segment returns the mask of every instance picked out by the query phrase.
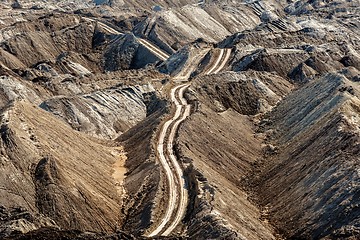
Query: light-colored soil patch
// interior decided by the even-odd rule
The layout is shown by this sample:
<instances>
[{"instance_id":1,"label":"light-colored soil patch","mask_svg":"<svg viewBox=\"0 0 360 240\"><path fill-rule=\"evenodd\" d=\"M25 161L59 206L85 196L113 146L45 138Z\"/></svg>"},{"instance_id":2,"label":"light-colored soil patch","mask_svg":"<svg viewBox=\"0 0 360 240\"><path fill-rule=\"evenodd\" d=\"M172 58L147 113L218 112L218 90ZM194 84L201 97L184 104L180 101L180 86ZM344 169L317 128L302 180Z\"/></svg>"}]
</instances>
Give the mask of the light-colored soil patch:
<instances>
[{"instance_id":1,"label":"light-colored soil patch","mask_svg":"<svg viewBox=\"0 0 360 240\"><path fill-rule=\"evenodd\" d=\"M123 186L124 181L127 170L124 165L125 165L126 158L127 160L126 154L123 149L123 147L119 147L116 151L117 159L113 166L113 169L114 171L112 175L115 181L116 188L120 196L124 196L122 195L125 194L125 190Z\"/></svg>"}]
</instances>

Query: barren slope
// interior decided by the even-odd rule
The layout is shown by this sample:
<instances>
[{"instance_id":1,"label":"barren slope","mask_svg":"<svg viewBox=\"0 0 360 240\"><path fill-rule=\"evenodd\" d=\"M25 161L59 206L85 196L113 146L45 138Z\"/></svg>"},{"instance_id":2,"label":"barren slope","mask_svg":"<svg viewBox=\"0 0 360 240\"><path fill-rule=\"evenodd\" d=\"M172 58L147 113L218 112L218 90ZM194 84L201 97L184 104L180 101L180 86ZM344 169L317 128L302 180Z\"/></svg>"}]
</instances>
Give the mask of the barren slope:
<instances>
[{"instance_id":1,"label":"barren slope","mask_svg":"<svg viewBox=\"0 0 360 240\"><path fill-rule=\"evenodd\" d=\"M122 148L118 147L110 147L95 141L86 136L71 129L50 114L25 101L17 101L2 110L1 124L1 186L1 204L3 211L12 212L2 220L1 236L7 235L12 231L28 232L42 226L57 226L63 229L71 229L76 228L81 230L104 231L111 231L115 229L120 220L121 195L115 187L115 181L111 176L113 172L113 166L116 161L123 161Z\"/></svg>"},{"instance_id":2,"label":"barren slope","mask_svg":"<svg viewBox=\"0 0 360 240\"><path fill-rule=\"evenodd\" d=\"M136 35L145 36L164 49L170 51L173 49L177 50L181 46L196 39L201 38L208 42L216 43L232 33L253 27L255 27L259 22L259 18L253 13L252 9L245 6L246 5L223 7L216 5L206 6L204 9L198 6L186 5L186 6L152 14L148 18L137 25L134 30Z\"/></svg>"},{"instance_id":3,"label":"barren slope","mask_svg":"<svg viewBox=\"0 0 360 240\"><path fill-rule=\"evenodd\" d=\"M147 114L147 108L145 104L146 95L153 95L154 89L150 86L136 86L130 87L108 89L94 92L90 94L67 97L57 97L49 99L39 105L40 107L54 114L65 121L73 128L80 131L88 133L90 135L101 137L108 139L113 139L133 126L145 118Z\"/></svg>"},{"instance_id":4,"label":"barren slope","mask_svg":"<svg viewBox=\"0 0 360 240\"><path fill-rule=\"evenodd\" d=\"M357 83L351 82L342 76L329 74L307 85L287 97L287 101L282 102L269 117L269 125L264 129L268 132L269 143L274 144L279 151L274 155L269 156L258 166L262 171L260 179L255 182L258 186L259 202L269 210L269 217L286 237L319 238L331 235L335 238L342 237L359 236L359 212L356 204L359 200L359 143L359 87Z\"/></svg>"},{"instance_id":5,"label":"barren slope","mask_svg":"<svg viewBox=\"0 0 360 240\"><path fill-rule=\"evenodd\" d=\"M145 235L168 235L172 238L209 239L281 239L360 238L359 201L359 154L360 2L352 0L302 0L296 1L274 0L143 1L133 0L59 1L15 1L5 0L0 2L0 108L2 113L0 135L0 238L15 233L9 238L22 239L66 238L71 239L110 239L133 238L130 233L141 239ZM191 114L180 126L179 131L164 131L159 142L159 134L168 119L174 116L187 116L187 111L175 101L191 104ZM176 100L169 98L171 89L186 82L186 102L178 93ZM188 200L185 216L175 207ZM190 194L184 198L177 192L179 188Z\"/></svg>"},{"instance_id":6,"label":"barren slope","mask_svg":"<svg viewBox=\"0 0 360 240\"><path fill-rule=\"evenodd\" d=\"M199 77L195 79L192 87L194 92L189 97L197 107L196 111L185 124L181 127L177 146L178 152L188 169L192 190L198 193L191 197L191 202L188 213L189 227L188 232L189 236L203 239L220 237L247 239L270 239L275 238L272 228L263 220L261 211L248 199L248 195L241 187L241 179L252 169L252 165L262 156L262 138L257 138L254 132L255 127L251 117L245 115L252 115L269 110L279 99L290 91L292 85L282 78L275 75L254 72L243 74L228 72L222 74ZM207 227L209 223L213 227Z\"/></svg>"}]
</instances>

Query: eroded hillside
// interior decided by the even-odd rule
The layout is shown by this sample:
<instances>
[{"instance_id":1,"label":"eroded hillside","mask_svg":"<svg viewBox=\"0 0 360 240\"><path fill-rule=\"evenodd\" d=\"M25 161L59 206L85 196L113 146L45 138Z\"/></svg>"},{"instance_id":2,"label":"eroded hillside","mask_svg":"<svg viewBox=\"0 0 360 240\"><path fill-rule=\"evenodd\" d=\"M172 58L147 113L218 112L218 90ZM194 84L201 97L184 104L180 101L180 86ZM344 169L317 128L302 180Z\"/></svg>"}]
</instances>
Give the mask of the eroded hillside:
<instances>
[{"instance_id":1,"label":"eroded hillside","mask_svg":"<svg viewBox=\"0 0 360 240\"><path fill-rule=\"evenodd\" d=\"M2 164L1 168L2 174L1 200L2 204L2 234L6 236L13 231L27 232L41 227L48 226L66 229L75 228L82 230L109 231L114 229L120 218L120 211L115 215L113 209L120 209L121 203L120 195L116 193L115 179L110 176L114 171L114 164L118 161L125 161L122 148L102 143L83 134L72 130L51 114L24 100L23 100L11 103L3 108L1 115L1 140ZM116 171L125 171L120 169Z\"/></svg>"},{"instance_id":2,"label":"eroded hillside","mask_svg":"<svg viewBox=\"0 0 360 240\"><path fill-rule=\"evenodd\" d=\"M261 239L360 239L359 196L359 81L360 77L359 26L360 3L354 0L278 1L269 0L243 1L111 1L16 1L0 2L0 110L1 114L0 215L0 237L8 239L42 239L51 237L55 239Z\"/></svg>"}]
</instances>

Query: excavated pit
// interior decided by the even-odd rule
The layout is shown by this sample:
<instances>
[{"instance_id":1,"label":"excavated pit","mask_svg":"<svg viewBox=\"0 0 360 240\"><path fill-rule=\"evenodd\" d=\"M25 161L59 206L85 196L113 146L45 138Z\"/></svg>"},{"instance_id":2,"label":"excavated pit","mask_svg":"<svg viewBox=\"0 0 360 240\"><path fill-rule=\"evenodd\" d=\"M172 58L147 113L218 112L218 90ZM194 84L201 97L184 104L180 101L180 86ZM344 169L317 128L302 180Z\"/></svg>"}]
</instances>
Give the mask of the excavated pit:
<instances>
[{"instance_id":1,"label":"excavated pit","mask_svg":"<svg viewBox=\"0 0 360 240\"><path fill-rule=\"evenodd\" d=\"M328 1L272 1L150 1L22 1L1 1L0 6L0 107L1 116L0 139L0 239L142 239L158 225L167 209L169 192L164 171L159 163L156 149L160 130L175 108L168 97L172 87L189 79L190 86L184 95L192 107L191 114L180 126L175 138L174 151L183 171L189 200L185 215L178 226L164 239L360 239L359 195L359 72L359 2L346 0Z\"/></svg>"}]
</instances>

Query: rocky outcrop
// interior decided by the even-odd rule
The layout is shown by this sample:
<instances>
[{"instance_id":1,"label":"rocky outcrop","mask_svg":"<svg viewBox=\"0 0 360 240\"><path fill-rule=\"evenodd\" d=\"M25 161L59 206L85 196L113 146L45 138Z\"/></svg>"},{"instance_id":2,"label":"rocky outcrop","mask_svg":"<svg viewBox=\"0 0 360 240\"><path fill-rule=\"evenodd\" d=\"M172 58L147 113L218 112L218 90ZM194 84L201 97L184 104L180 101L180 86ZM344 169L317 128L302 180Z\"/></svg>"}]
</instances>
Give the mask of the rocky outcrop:
<instances>
[{"instance_id":1,"label":"rocky outcrop","mask_svg":"<svg viewBox=\"0 0 360 240\"><path fill-rule=\"evenodd\" d=\"M200 62L206 57L205 55L209 52L212 47L211 45L205 42L201 39L199 39L191 44L190 44L183 47L175 53L168 58L165 62L158 67L159 71L170 75L174 77L179 80L186 80L193 76L198 69Z\"/></svg>"},{"instance_id":2,"label":"rocky outcrop","mask_svg":"<svg viewBox=\"0 0 360 240\"><path fill-rule=\"evenodd\" d=\"M297 65L304 61L308 58L308 54L301 50L273 49L258 49L247 55L241 58L241 60L233 65L233 71L245 71L249 69L260 71L272 72L275 71L282 77L287 77L290 71L294 69Z\"/></svg>"},{"instance_id":3,"label":"rocky outcrop","mask_svg":"<svg viewBox=\"0 0 360 240\"><path fill-rule=\"evenodd\" d=\"M154 63L160 60L160 59L144 46L140 44L136 37L132 34L120 36L115 40L105 49L104 56L104 71L114 71L124 69L129 69L133 68L137 69L146 66L147 64Z\"/></svg>"},{"instance_id":4,"label":"rocky outcrop","mask_svg":"<svg viewBox=\"0 0 360 240\"><path fill-rule=\"evenodd\" d=\"M1 205L0 209L1 223L0 232L0 236L4 239L8 238L10 239L17 235L21 235L24 233L36 231L38 229L42 228L47 227L59 230L59 228L54 221L50 218L46 217L42 215L34 215L25 208L19 206L17 207L7 208Z\"/></svg>"},{"instance_id":5,"label":"rocky outcrop","mask_svg":"<svg viewBox=\"0 0 360 240\"><path fill-rule=\"evenodd\" d=\"M1 91L0 98L0 105L1 107L5 107L8 103L14 101L14 100L25 99L32 102L36 104L37 103L38 105L41 101L41 99L35 92L35 91L30 88L29 87L27 83L14 77L10 76L2 75L4 76L0 76L0 87Z\"/></svg>"}]
</instances>

